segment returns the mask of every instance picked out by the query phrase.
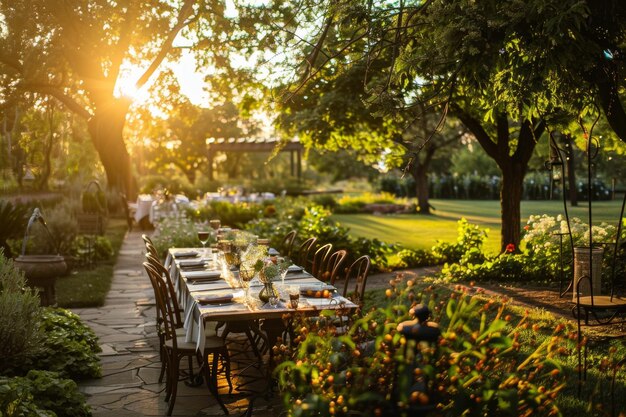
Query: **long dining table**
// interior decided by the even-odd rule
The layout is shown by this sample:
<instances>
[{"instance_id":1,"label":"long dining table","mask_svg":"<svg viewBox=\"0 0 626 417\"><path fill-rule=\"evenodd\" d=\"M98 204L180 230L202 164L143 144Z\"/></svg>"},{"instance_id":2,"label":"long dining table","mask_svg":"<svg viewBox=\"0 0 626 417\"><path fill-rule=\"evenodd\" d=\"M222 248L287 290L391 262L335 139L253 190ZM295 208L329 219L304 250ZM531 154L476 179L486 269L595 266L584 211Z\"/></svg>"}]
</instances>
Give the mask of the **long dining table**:
<instances>
[{"instance_id":1,"label":"long dining table","mask_svg":"<svg viewBox=\"0 0 626 417\"><path fill-rule=\"evenodd\" d=\"M285 285L298 286L301 290L297 308L292 308L284 292L280 290L280 281L275 282L282 296L277 305L272 306L259 300L258 295L263 286L256 278L250 282L249 295L246 299L238 278L238 272L230 270L223 262L219 262L209 249L195 248L171 248L168 253L168 261L170 265L170 274L174 284L180 305L184 309L186 341L195 343L199 352L204 350L203 343L206 337L216 334L215 324L219 322L238 321L260 321L268 322L281 320L291 313L298 313L310 316L318 315L321 310L334 310L349 311L357 308L356 304L336 292L333 287L319 280L301 267L293 266L285 277ZM267 338L272 344L272 334Z\"/></svg>"}]
</instances>

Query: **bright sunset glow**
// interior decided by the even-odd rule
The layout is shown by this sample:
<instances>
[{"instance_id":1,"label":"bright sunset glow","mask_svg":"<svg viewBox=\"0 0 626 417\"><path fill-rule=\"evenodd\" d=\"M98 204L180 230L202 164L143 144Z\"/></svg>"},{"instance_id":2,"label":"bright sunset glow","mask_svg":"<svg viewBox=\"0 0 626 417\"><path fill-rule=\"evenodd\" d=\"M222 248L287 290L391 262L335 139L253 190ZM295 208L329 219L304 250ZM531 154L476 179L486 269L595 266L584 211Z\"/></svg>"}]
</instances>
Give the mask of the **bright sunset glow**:
<instances>
[{"instance_id":1,"label":"bright sunset glow","mask_svg":"<svg viewBox=\"0 0 626 417\"><path fill-rule=\"evenodd\" d=\"M126 63L122 65L115 87L114 92L115 97L126 97L132 99L135 103L142 104L146 103L149 99L148 87L152 80L149 81L147 85L145 85L141 88L137 88L136 83L143 73L145 69Z\"/></svg>"}]
</instances>

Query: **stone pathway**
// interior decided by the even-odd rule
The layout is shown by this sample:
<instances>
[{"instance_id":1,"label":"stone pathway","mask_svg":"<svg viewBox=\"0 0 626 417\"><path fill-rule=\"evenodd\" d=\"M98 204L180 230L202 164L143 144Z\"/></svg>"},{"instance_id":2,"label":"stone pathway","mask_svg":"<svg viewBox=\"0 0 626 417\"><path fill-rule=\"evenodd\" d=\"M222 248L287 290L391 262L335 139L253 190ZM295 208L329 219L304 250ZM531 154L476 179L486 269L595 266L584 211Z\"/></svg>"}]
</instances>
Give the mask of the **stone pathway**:
<instances>
[{"instance_id":1,"label":"stone pathway","mask_svg":"<svg viewBox=\"0 0 626 417\"><path fill-rule=\"evenodd\" d=\"M144 259L144 248L140 230L127 234L115 265L112 286L103 307L73 310L93 329L99 338L102 351L100 355L103 371L102 378L82 382L79 387L87 396L95 417L109 417L162 416L166 414L167 404L164 400L165 383L158 383L160 364L155 324L156 311L152 288L142 266ZM222 416L223 412L206 387L189 387L180 382L173 416ZM245 396L235 390L234 395L229 395L224 378L220 378L221 397L232 415L239 415L246 411L248 402ZM237 375L237 366L247 372L255 371L242 355L242 350L233 345L240 343L236 339L229 344L234 368L235 384L247 384L246 375ZM256 401L253 415L258 417L275 416L281 412L280 399L277 395L268 403L262 399ZM368 288L386 287L393 273L372 275L368 280Z\"/></svg>"},{"instance_id":2,"label":"stone pathway","mask_svg":"<svg viewBox=\"0 0 626 417\"><path fill-rule=\"evenodd\" d=\"M119 417L152 416L162 416L166 414L167 404L164 400L165 384L157 382L161 366L157 350L158 342L155 326L156 311L152 288L142 266L144 255L144 248L140 232L130 232L126 237L117 260L111 289L103 307L97 308L73 309L95 332L99 338L102 351L100 355L103 371L102 378L81 382L80 388L88 397L94 417L114 416ZM180 381L173 416L223 416L223 412L204 384L199 387L189 387ZM229 409L231 415L238 415L244 412L248 401L241 395L230 395L220 381L221 397ZM272 411L272 404L263 404L255 405L254 416L264 417L277 414L276 410ZM274 403L280 402L276 395Z\"/></svg>"}]
</instances>

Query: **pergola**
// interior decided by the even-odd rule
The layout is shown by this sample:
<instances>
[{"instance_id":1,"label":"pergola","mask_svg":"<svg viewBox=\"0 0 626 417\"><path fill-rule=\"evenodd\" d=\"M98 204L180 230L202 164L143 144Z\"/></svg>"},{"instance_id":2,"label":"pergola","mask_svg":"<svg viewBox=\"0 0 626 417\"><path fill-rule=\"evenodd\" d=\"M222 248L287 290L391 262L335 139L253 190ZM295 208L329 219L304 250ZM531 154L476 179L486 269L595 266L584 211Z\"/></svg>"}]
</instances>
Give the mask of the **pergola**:
<instances>
[{"instance_id":1,"label":"pergola","mask_svg":"<svg viewBox=\"0 0 626 417\"><path fill-rule=\"evenodd\" d=\"M207 142L208 172L208 177L210 181L214 180L213 163L214 158L217 152L226 152L230 153L237 152L241 153L252 152L273 152L278 145L280 152L290 152L290 169L291 175L301 179L302 164L301 161L304 148L302 144L298 141L282 142L276 139L248 138L230 138L226 139L222 138L216 139L211 137Z\"/></svg>"}]
</instances>

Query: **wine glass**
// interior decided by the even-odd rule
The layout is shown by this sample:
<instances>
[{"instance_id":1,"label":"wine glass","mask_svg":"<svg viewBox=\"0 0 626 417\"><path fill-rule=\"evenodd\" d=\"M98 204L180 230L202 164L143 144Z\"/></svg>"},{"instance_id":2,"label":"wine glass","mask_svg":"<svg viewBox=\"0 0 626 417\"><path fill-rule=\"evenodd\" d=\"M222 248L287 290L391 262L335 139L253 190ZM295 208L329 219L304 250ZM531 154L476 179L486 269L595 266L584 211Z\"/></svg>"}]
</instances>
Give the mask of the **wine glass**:
<instances>
[{"instance_id":1,"label":"wine glass","mask_svg":"<svg viewBox=\"0 0 626 417\"><path fill-rule=\"evenodd\" d=\"M278 265L279 271L281 278L283 288L285 284L285 279L287 274L289 270L289 266L293 265L292 264L291 260L287 257L283 257L278 259Z\"/></svg>"},{"instance_id":2,"label":"wine glass","mask_svg":"<svg viewBox=\"0 0 626 417\"><path fill-rule=\"evenodd\" d=\"M256 272L253 266L248 265L240 265L239 270L239 276L241 285L244 289L244 293L245 293L244 297L246 302L248 301L249 297L249 292L250 282L255 276Z\"/></svg>"},{"instance_id":3,"label":"wine glass","mask_svg":"<svg viewBox=\"0 0 626 417\"><path fill-rule=\"evenodd\" d=\"M207 254L206 253L206 244L209 240L210 236L210 232L207 230L201 230L197 232L198 238L202 244L203 250L203 255Z\"/></svg>"},{"instance_id":4,"label":"wine glass","mask_svg":"<svg viewBox=\"0 0 626 417\"><path fill-rule=\"evenodd\" d=\"M210 227L213 229L213 233L216 237L216 241L218 238L218 232L221 226L221 221L218 219L211 219L209 222Z\"/></svg>"}]
</instances>

